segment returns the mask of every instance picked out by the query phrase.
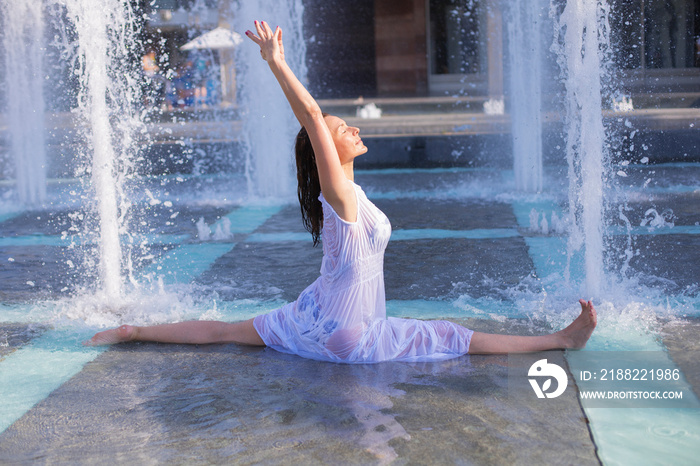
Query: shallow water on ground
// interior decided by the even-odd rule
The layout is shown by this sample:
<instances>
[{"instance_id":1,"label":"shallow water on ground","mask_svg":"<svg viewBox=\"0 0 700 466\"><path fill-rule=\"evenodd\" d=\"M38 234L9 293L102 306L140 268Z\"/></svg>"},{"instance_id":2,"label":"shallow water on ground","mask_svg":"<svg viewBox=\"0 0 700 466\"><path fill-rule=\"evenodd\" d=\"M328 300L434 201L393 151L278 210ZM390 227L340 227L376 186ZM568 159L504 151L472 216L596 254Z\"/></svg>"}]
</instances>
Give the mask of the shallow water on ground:
<instances>
[{"instance_id":1,"label":"shallow water on ground","mask_svg":"<svg viewBox=\"0 0 700 466\"><path fill-rule=\"evenodd\" d=\"M368 462L384 462L394 458L417 459L433 443L454 461L495 442L502 425L520 425L528 409L504 402L497 389L508 381L498 358L464 358L434 365L429 373L411 365L336 368L264 350L217 346L213 349L135 345L109 350L83 348L79 343L100 328L127 323L146 324L194 319L243 320L291 301L318 275L321 253L301 226L297 205L249 199L239 180L222 177L171 177L146 179L130 215L131 233L123 239L130 256L125 296L117 303L94 292L94 237L79 234L95 222L79 204L65 201L65 193L81 189L76 181L53 182L55 200L45 209L17 213L5 202L0 210L0 393L7 402L2 409L0 445L17 455L47 455L51 444L66 456L87 455L97 459L118 453L126 442L138 442L131 460L153 455L160 460L184 458L183 438L191 451L204 451L202 463L232 456L270 462L294 451L297 459L350 458L359 451ZM452 319L481 331L527 334L561 328L576 315L582 282L573 256L570 281L565 281L566 242L560 231L531 224L533 210L553 227L552 214L561 215L565 199L554 172L546 193L525 196L512 192L512 172L483 169L357 171L356 181L389 217L394 230L384 263L389 316ZM623 212L632 229L614 216L608 240L612 247L605 291L596 301L600 319L588 350L664 350L682 368L691 387L698 393L698 369L688 354L698 354L691 337L700 309L698 297L700 218L696 164L626 167L627 175L609 210ZM665 453L671 447L680 462L697 451L698 420L696 411L588 409L594 441L586 446L587 427L581 422L579 463L595 457L592 444L605 462L615 463L632 451ZM532 458L539 445L548 448L561 441L539 431L540 437L513 433L495 456L506 461L524 443ZM68 435L85 430L87 418L69 414L78 410L108 416L85 438L108 432L114 443L97 448L91 440L68 445ZM50 427L56 436L38 443L33 430L46 427L42 412L60 416ZM89 385L98 376L101 389L126 392L107 403L97 401L100 391ZM237 373L239 363L247 368L241 380L223 375ZM447 417L441 420L419 408L423 404ZM325 391L344 386L343 401ZM142 373L128 377L124 368L136 365ZM128 413L137 414L134 428L128 427ZM165 421L172 416L185 417L180 425ZM671 433L666 426L672 417L679 423ZM149 377L166 378L151 387ZM619 432L618 440L610 441L610 431ZM212 416L224 404L223 417ZM488 456L476 456L474 462L484 462ZM265 383L270 393L255 385ZM372 381L381 372L379 385Z\"/></svg>"}]
</instances>

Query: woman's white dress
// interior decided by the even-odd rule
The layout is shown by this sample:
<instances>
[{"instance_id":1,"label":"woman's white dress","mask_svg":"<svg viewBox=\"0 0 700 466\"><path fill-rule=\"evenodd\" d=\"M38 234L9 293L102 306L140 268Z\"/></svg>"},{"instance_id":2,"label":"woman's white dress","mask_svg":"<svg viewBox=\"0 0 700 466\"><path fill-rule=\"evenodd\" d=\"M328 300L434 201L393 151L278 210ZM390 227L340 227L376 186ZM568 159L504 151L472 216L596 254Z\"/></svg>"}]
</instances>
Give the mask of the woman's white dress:
<instances>
[{"instance_id":1,"label":"woman's white dress","mask_svg":"<svg viewBox=\"0 0 700 466\"><path fill-rule=\"evenodd\" d=\"M342 220L329 203L320 194L324 215L322 234L323 258L319 278L302 292L297 300L269 313L255 317L254 325L265 344L279 351L317 360L348 363L375 363L389 360L410 361L432 361L453 358L467 353L473 331L448 321L427 321L386 317L383 265L384 253L391 234L391 226L386 215L370 202L361 188L353 182L357 200L358 210L356 223Z\"/></svg>"}]
</instances>

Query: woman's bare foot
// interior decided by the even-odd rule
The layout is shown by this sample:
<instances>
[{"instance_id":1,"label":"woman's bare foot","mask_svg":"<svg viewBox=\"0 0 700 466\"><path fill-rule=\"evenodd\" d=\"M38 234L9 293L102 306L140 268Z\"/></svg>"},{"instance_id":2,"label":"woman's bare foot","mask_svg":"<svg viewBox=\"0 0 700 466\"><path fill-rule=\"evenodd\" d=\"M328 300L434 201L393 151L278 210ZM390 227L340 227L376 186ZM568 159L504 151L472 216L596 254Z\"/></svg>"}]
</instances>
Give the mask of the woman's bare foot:
<instances>
[{"instance_id":1,"label":"woman's bare foot","mask_svg":"<svg viewBox=\"0 0 700 466\"><path fill-rule=\"evenodd\" d=\"M584 348L586 344L597 324L597 314L592 301L579 300L582 310L579 316L567 327L558 333L564 340L563 348L572 349L580 349Z\"/></svg>"},{"instance_id":2,"label":"woman's bare foot","mask_svg":"<svg viewBox=\"0 0 700 466\"><path fill-rule=\"evenodd\" d=\"M84 342L84 346L95 346L108 345L123 342L131 341L134 337L135 328L127 325L122 325L120 327L100 332L94 335L91 339Z\"/></svg>"}]
</instances>

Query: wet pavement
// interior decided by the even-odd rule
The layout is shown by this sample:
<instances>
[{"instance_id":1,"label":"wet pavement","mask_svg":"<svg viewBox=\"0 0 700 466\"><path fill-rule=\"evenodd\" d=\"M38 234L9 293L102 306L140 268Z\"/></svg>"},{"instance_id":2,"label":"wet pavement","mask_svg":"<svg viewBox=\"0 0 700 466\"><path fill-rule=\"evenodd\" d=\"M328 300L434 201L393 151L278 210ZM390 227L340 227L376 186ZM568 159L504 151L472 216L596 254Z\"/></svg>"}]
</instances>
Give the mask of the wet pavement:
<instances>
[{"instance_id":1,"label":"wet pavement","mask_svg":"<svg viewBox=\"0 0 700 466\"><path fill-rule=\"evenodd\" d=\"M269 350L222 345L191 347L177 345L132 344L116 347L86 365L81 372L44 399L0 436L0 450L4 463L92 464L96 463L187 464L384 464L389 462L421 464L597 464L597 460L584 415L573 391L557 403L524 405L508 399L506 356L469 356L443 362L414 364L340 365L307 360ZM562 363L562 353L550 354L550 360Z\"/></svg>"},{"instance_id":2,"label":"wet pavement","mask_svg":"<svg viewBox=\"0 0 700 466\"><path fill-rule=\"evenodd\" d=\"M0 433L0 462L14 464L174 463L179 464L576 464L599 464L599 441L589 429L589 415L582 409L573 376L569 371L569 388L557 400L510 396L509 356L470 356L434 363L384 363L373 365L343 365L307 360L268 349L223 345L193 346L140 343L117 345L95 356ZM461 299L478 307L478 300L492 297L513 309L513 291L538 295L543 290L528 239L543 236L519 222L516 203L498 195L498 188L476 194L454 192L455 182L500 178L495 172L421 171L358 172L357 181L391 220L395 231L385 259L386 294L392 316L422 317L412 306L421 303L431 310L429 318L444 317L478 331L527 335L548 332L551 324L523 314L508 318L460 310L452 304ZM223 302L292 300L318 275L321 247L313 248L299 221L297 205L276 208L260 223L233 233L226 240L199 242L195 223L200 217L211 223L246 206L174 205L177 217L169 209L140 207L153 237L180 237L179 243L150 243L136 263L143 270L181 250L219 251L193 280L194 288ZM7 305L70 297L80 277L91 277L89 265L80 258L81 249L59 240L73 212L51 213L58 223L46 224L44 214L26 213L0 223L1 303ZM638 236L640 252L629 265L634 273L649 277L648 286L693 297L698 290L697 198L692 189L629 202L630 216L638 225L651 202L658 209L677 208L672 227ZM670 319L658 336L696 393L700 394L697 316ZM0 313L0 366L63 324L57 323L4 322ZM567 367L564 351L530 355ZM663 260L660 248L672 255L675 261ZM23 243L21 238L33 238L39 245Z\"/></svg>"}]
</instances>

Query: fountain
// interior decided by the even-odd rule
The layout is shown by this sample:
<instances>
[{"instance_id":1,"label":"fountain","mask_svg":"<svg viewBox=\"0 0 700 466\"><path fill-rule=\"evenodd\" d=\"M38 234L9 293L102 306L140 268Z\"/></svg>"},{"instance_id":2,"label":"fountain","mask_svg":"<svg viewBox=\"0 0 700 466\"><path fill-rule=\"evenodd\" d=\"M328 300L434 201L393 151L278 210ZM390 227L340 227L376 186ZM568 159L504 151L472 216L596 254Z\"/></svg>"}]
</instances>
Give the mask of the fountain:
<instances>
[{"instance_id":1,"label":"fountain","mask_svg":"<svg viewBox=\"0 0 700 466\"><path fill-rule=\"evenodd\" d=\"M76 59L82 83L78 103L86 125L86 159L91 160L92 186L100 224L99 254L100 288L112 298L122 293L122 270L130 259L121 257L120 235L127 233L124 223L130 202L124 184L134 170L131 162L137 154L135 135L144 129L136 110L140 89L134 67L124 68L121 64L129 61L129 48L137 34L133 13L125 3L115 0L99 10L79 0L65 2L67 17L76 34L76 42L64 45L66 59ZM569 263L576 251L584 249L586 292L597 296L604 278L603 257L603 181L605 134L601 119L601 100L599 38L605 38L606 30L599 31L599 7L569 2L555 25L555 31L566 31L566 36L555 40L567 90L567 156L570 182L568 220L570 226L569 245ZM254 47L239 47L236 60L241 64L238 74L242 120L248 190L251 195L272 198L286 198L293 193L292 157L283 155L279 148L288 146L298 126L273 78L259 62ZM542 188L542 59L539 55L544 3L519 1L511 4L508 34L511 75L511 91L516 189L538 193ZM303 5L297 0L285 3L284 10L290 14L282 20L287 47L295 51L290 64L302 78L305 74L303 34L301 30ZM251 18L274 16L278 2L256 2L255 6L241 1L233 15L235 28L243 31ZM22 11L28 21L38 14L27 15L25 8L7 9L6 19ZM26 104L13 103L10 107L36 115ZM41 92L7 92L11 95L41 96ZM29 138L20 134L15 139L42 143L42 138ZM43 189L45 182L34 180L34 191ZM41 198L44 194L27 192L22 197ZM17 162L17 172L26 171L26 162ZM42 155L41 148L24 151ZM18 186L23 193L25 183L18 179ZM111 119L120 114L116 125ZM533 77L525 81L520 76Z\"/></svg>"},{"instance_id":2,"label":"fountain","mask_svg":"<svg viewBox=\"0 0 700 466\"><path fill-rule=\"evenodd\" d=\"M40 206L46 199L46 165L44 135L44 111L43 86L44 78L43 61L44 21L42 9L43 0L29 0L25 2L4 2L0 7L0 13L3 20L6 80L7 120L12 136L10 142L10 150L14 160L17 198L20 203L27 206Z\"/></svg>"},{"instance_id":3,"label":"fountain","mask_svg":"<svg viewBox=\"0 0 700 466\"><path fill-rule=\"evenodd\" d=\"M129 254L139 230L127 227L130 206L140 201L131 195L138 182L136 160L141 160L147 119L152 119L141 109L143 88L137 53L144 45L137 43L141 22L129 1L114 0L98 5L86 0L38 1L4 4L6 69L19 71L7 74L8 118L15 164L18 199L26 205L35 205L44 201L46 194L43 80L42 61L45 40L42 26L46 15L57 31L51 45L64 63L69 63L78 80L78 93L72 114L83 143L73 157L81 163L74 170L83 177L86 205L93 205L98 225L96 230L89 226L80 235L97 244L98 289L107 302L123 297L125 276L138 287L132 272L134 259ZM241 47L237 53L241 64L237 82L240 89L239 112L243 117L243 135L249 196L255 198L272 199L293 195L292 157L279 150L293 140L298 125L273 77L260 63L253 47ZM290 64L301 78L305 77L304 48L301 32L302 3L298 1L288 1L282 8L290 13L282 22L287 46L295 50ZM280 7L279 2L259 2L254 5L241 2L233 13L238 30L247 29L253 18L273 17ZM73 93L72 89L60 88L60 92ZM86 227L73 225L73 230Z\"/></svg>"},{"instance_id":4,"label":"fountain","mask_svg":"<svg viewBox=\"0 0 700 466\"><path fill-rule=\"evenodd\" d=\"M568 211L571 228L568 245L569 259L566 274L570 278L570 264L573 253L583 247L585 260L585 293L591 296L599 296L605 279L605 270L603 262L603 214L604 178L606 159L606 136L602 118L602 92L601 75L606 65L604 56L609 46L608 6L606 1L590 2L578 1L568 1L554 29L560 35L555 38L555 47L562 46L558 53L561 68L565 73L567 138L566 152L568 165L569 199Z\"/></svg>"},{"instance_id":5,"label":"fountain","mask_svg":"<svg viewBox=\"0 0 700 466\"><path fill-rule=\"evenodd\" d=\"M521 191L536 193L541 191L543 186L542 135L542 93L543 59L541 55L543 40L543 23L546 18L548 1L542 0L515 0L509 4L509 18L507 23L508 43L508 63L510 71L510 112L512 124L513 156L516 188Z\"/></svg>"},{"instance_id":6,"label":"fountain","mask_svg":"<svg viewBox=\"0 0 700 466\"><path fill-rule=\"evenodd\" d=\"M99 288L109 300L119 299L122 294L122 269L124 260L121 253L120 234L125 233L123 221L127 214L129 202L125 197L124 182L131 174L133 168L131 160L136 150L134 134L140 123L135 105L140 101L138 78L133 66L123 65L133 58L130 51L136 45L133 27L135 13L128 4L119 0L97 4L93 2L81 0L70 0L65 2L67 16L76 32L75 52L80 72L80 83L79 108L86 123L87 143L86 151L91 155L91 184L99 218L99 257L100 281Z\"/></svg>"},{"instance_id":7,"label":"fountain","mask_svg":"<svg viewBox=\"0 0 700 466\"><path fill-rule=\"evenodd\" d=\"M299 125L275 79L266 67L261 65L259 51L252 47L240 47L237 52L238 61L242 64L238 77L239 89L246 89L241 94L241 104L246 110L243 121L244 143L246 147L246 173L251 194L269 198L288 198L295 193L296 186L291 149ZM302 27L303 4L301 0L264 0L253 2L239 2L234 15L234 29L242 31L249 30L254 19L273 18L279 23L270 27L281 26L284 36L285 48L294 52L285 56L292 70L304 83L306 75L306 49ZM278 15L283 10L285 15Z\"/></svg>"},{"instance_id":8,"label":"fountain","mask_svg":"<svg viewBox=\"0 0 700 466\"><path fill-rule=\"evenodd\" d=\"M568 166L568 214L564 222L569 225L568 258L565 279L571 284L571 263L575 254L582 250L585 258L584 295L599 296L605 279L603 256L604 213L603 209L604 185L603 181L606 168L606 136L602 121L603 77L608 62L605 54L609 47L607 15L609 8L605 2L584 2L573 0L562 6L553 1L549 15L553 19L554 41L552 48L557 57L566 92L564 113L566 132L566 158ZM544 59L542 52L545 41L543 37L543 24L547 18L547 1L517 1L509 4L508 41L510 80L510 92L515 183L517 190L534 193L541 192L543 185L543 158L542 135Z\"/></svg>"}]
</instances>

